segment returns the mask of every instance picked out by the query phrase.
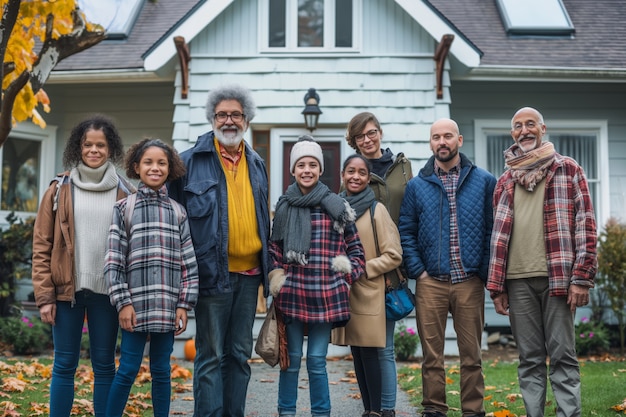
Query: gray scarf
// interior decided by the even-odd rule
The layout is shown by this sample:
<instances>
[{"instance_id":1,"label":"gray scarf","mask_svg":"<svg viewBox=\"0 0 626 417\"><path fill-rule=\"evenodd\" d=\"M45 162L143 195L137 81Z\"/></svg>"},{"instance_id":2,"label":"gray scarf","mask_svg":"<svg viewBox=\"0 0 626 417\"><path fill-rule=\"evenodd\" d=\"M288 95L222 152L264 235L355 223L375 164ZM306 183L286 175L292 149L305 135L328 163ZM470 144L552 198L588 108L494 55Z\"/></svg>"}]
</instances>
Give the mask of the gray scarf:
<instances>
[{"instance_id":1,"label":"gray scarf","mask_svg":"<svg viewBox=\"0 0 626 417\"><path fill-rule=\"evenodd\" d=\"M293 263L304 265L308 263L307 256L310 248L311 238L311 220L310 207L320 207L333 219L333 227L338 233L343 233L345 225L356 220L355 212L345 200L332 192L325 184L318 182L315 188L305 195L301 193L300 189L296 183L290 185L283 196L279 198L275 213L271 241L283 241L283 251L286 263Z\"/></svg>"},{"instance_id":2,"label":"gray scarf","mask_svg":"<svg viewBox=\"0 0 626 417\"><path fill-rule=\"evenodd\" d=\"M371 206L375 199L375 194L369 186L362 191L356 194L348 195L345 190L340 193L339 196L344 198L356 212L356 219L360 218Z\"/></svg>"}]
</instances>

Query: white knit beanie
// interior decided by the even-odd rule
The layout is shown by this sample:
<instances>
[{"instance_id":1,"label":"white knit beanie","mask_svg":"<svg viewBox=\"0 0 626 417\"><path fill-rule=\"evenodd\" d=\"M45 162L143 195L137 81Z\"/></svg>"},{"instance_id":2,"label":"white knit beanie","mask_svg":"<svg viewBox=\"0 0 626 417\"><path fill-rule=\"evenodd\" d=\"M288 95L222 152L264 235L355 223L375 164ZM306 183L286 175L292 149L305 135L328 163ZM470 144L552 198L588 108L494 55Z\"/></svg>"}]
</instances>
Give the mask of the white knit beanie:
<instances>
[{"instance_id":1,"label":"white knit beanie","mask_svg":"<svg viewBox=\"0 0 626 417\"><path fill-rule=\"evenodd\" d=\"M319 144L309 135L304 135L299 137L298 141L292 148L290 156L290 172L293 173L296 164L298 160L304 157L312 157L318 160L321 169L319 174L322 174L324 170L324 160L322 150Z\"/></svg>"}]
</instances>

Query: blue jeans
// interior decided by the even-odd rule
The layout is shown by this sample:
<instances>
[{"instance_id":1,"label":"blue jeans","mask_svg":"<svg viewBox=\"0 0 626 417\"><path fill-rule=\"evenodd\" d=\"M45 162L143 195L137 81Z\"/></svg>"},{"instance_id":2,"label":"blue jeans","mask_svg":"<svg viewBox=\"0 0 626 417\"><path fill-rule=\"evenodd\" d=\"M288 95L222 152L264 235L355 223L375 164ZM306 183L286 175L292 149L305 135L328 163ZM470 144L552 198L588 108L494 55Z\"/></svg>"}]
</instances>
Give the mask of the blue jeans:
<instances>
[{"instance_id":1,"label":"blue jeans","mask_svg":"<svg viewBox=\"0 0 626 417\"><path fill-rule=\"evenodd\" d=\"M52 328L54 344L54 360L50 390L50 417L66 417L70 415L74 397L74 379L80 356L81 341L85 317L87 314L89 334L91 362L94 374L94 392L93 397L94 409L96 416L104 416L106 404L111 384L115 375L115 352L118 328L118 316L115 308L110 304L109 297L103 294L98 294L88 290L76 291L74 305L70 302L57 302L55 324Z\"/></svg>"},{"instance_id":2,"label":"blue jeans","mask_svg":"<svg viewBox=\"0 0 626 417\"><path fill-rule=\"evenodd\" d=\"M170 357L173 350L174 332L161 333L131 332L122 329L120 364L111 387L107 405L107 417L121 417L123 413L132 387L141 365L146 341L150 335L150 371L152 379L152 397L154 417L168 417L170 408L171 386L171 378Z\"/></svg>"},{"instance_id":3,"label":"blue jeans","mask_svg":"<svg viewBox=\"0 0 626 417\"><path fill-rule=\"evenodd\" d=\"M381 371L382 382L381 399L381 410L394 410L396 405L397 381L397 374L394 347L394 341L395 321L391 320L386 320L386 346L383 348L378 348L378 355Z\"/></svg>"},{"instance_id":4,"label":"blue jeans","mask_svg":"<svg viewBox=\"0 0 626 417\"><path fill-rule=\"evenodd\" d=\"M252 330L256 312L258 289L261 282L261 276L248 276L230 272L230 281L234 292L199 297L195 308L196 326L196 355L194 363L194 417L220 417L225 416L244 417L247 389L251 374L248 362L252 354L253 340Z\"/></svg>"},{"instance_id":5,"label":"blue jeans","mask_svg":"<svg viewBox=\"0 0 626 417\"><path fill-rule=\"evenodd\" d=\"M331 407L326 362L326 357L333 323L306 323L308 331L307 354L306 362L309 379L309 391L312 416L326 417L330 416ZM280 372L278 402L279 416L295 416L296 409L299 373L303 351L305 322L286 318L286 333L290 364L288 369Z\"/></svg>"}]
</instances>

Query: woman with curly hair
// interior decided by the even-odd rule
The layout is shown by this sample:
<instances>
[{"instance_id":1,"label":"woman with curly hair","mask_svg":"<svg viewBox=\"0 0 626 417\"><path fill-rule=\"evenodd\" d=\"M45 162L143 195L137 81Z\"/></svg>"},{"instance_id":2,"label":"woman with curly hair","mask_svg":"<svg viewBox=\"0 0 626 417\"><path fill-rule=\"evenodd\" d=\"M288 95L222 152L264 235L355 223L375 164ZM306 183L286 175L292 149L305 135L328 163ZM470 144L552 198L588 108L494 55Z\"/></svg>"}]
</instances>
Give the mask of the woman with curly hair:
<instances>
[{"instance_id":1,"label":"woman with curly hair","mask_svg":"<svg viewBox=\"0 0 626 417\"><path fill-rule=\"evenodd\" d=\"M107 116L95 115L84 120L73 128L64 150L63 163L67 171L59 175L52 181L41 202L34 227L32 269L35 298L43 322L52 325L54 348L54 360L50 390L50 417L66 417L70 415L74 396L74 378L79 360L84 321L88 319L90 353L94 376L94 409L96 416L104 416L108 394L115 374L115 352L118 328L116 309L110 304L103 272L108 232L115 202L133 192L135 188L117 174L115 164L123 158L123 144L116 128Z\"/></svg>"}]
</instances>

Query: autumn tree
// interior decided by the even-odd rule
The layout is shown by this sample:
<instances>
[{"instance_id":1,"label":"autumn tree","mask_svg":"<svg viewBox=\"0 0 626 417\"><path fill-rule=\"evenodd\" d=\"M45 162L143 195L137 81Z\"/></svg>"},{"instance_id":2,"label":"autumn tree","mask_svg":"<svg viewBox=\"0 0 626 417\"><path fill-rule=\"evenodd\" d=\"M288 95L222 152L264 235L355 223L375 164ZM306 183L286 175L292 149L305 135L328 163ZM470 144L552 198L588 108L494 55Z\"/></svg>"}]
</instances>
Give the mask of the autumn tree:
<instances>
[{"instance_id":1,"label":"autumn tree","mask_svg":"<svg viewBox=\"0 0 626 417\"><path fill-rule=\"evenodd\" d=\"M621 354L624 355L625 341L626 313L625 309L626 305L626 298L623 291L626 287L626 224L619 223L616 219L612 218L607 223L604 230L600 235L598 251L598 264L599 274L596 280L601 291L605 293L609 302L611 310L617 318L619 330Z\"/></svg>"},{"instance_id":2,"label":"autumn tree","mask_svg":"<svg viewBox=\"0 0 626 417\"><path fill-rule=\"evenodd\" d=\"M104 39L106 33L102 27L87 22L84 13L79 10L76 0L1 0L2 16L0 23L0 54L3 64L0 68L2 83L2 94L0 98L0 147L4 144L12 128L16 123L31 119L33 123L45 128L45 122L38 109L49 112L49 100L42 87L48 79L53 69L61 60L95 45Z\"/></svg>"}]
</instances>

